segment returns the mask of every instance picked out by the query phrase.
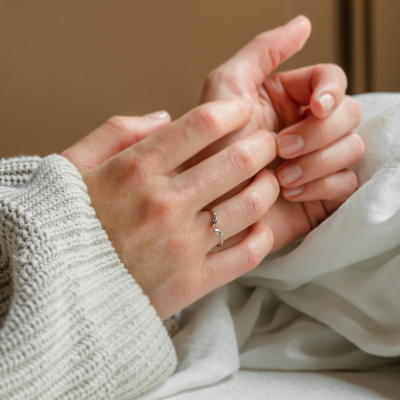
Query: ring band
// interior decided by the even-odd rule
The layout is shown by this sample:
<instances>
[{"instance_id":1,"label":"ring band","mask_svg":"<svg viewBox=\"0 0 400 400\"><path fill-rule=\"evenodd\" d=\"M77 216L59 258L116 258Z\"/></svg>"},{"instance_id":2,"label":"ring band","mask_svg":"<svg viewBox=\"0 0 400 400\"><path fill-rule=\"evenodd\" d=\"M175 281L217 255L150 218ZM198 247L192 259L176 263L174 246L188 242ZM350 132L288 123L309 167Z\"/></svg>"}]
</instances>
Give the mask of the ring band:
<instances>
[{"instance_id":1,"label":"ring band","mask_svg":"<svg viewBox=\"0 0 400 400\"><path fill-rule=\"evenodd\" d=\"M222 232L218 229L215 228L214 231L220 238L220 244L216 246L220 247L222 246L224 242L224 238Z\"/></svg>"},{"instance_id":2,"label":"ring band","mask_svg":"<svg viewBox=\"0 0 400 400\"><path fill-rule=\"evenodd\" d=\"M213 215L212 226L215 226L217 223L218 222L218 218L217 214L213 208L207 208L206 211L210 211Z\"/></svg>"}]
</instances>

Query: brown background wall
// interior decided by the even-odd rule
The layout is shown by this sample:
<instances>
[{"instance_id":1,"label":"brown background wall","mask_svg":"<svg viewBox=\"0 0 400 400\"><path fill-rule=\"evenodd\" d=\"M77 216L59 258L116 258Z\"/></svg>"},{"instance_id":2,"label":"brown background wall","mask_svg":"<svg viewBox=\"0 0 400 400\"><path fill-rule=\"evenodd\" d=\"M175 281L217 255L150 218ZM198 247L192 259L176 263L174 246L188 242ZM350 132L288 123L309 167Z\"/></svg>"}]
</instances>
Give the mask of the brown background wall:
<instances>
[{"instance_id":1,"label":"brown background wall","mask_svg":"<svg viewBox=\"0 0 400 400\"><path fill-rule=\"evenodd\" d=\"M386 73L387 59L393 56L378 45L383 40L398 44L388 29L377 29L373 44L380 59L374 59L370 72L365 70L366 47L370 45L365 41L364 16L358 29L361 42L355 55L354 46L347 45L355 34L347 29L350 19L354 25L354 12L346 18L344 2L351 3L365 11L374 2L377 23L379 27L387 27L387 13L395 33L397 28L396 15L392 12L397 0L213 0L71 0L64 2L48 0L1 0L0 5L0 48L1 52L0 77L0 158L20 154L46 154L63 150L113 115L138 115L166 108L175 118L197 105L204 79L209 71L224 61L255 35L284 23L301 13L309 17L313 24L313 34L303 51L285 64L282 68L289 69L321 62L335 62L353 70L352 76L370 75L373 90L400 90L400 83ZM399 63L391 65L390 70L393 75L399 70ZM359 91L365 88L365 80L360 80ZM355 68L356 58L361 67ZM371 70L377 72L372 80Z\"/></svg>"},{"instance_id":2,"label":"brown background wall","mask_svg":"<svg viewBox=\"0 0 400 400\"><path fill-rule=\"evenodd\" d=\"M400 15L400 0L373 0L371 3L371 15L370 19L371 31L371 55L370 59L371 65L371 91L400 91L400 23L399 19Z\"/></svg>"}]
</instances>

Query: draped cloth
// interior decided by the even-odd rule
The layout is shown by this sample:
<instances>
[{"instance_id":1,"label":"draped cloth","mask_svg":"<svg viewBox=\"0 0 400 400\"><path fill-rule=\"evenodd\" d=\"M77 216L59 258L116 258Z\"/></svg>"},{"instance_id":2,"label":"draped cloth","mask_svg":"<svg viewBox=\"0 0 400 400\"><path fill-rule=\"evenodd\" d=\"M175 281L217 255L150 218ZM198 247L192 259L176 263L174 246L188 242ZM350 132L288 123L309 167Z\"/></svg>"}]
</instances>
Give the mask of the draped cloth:
<instances>
[{"instance_id":1,"label":"draped cloth","mask_svg":"<svg viewBox=\"0 0 400 400\"><path fill-rule=\"evenodd\" d=\"M145 400L158 399L185 390L215 383L234 373L240 368L279 370L328 370L339 369L354 370L372 368L396 362L400 357L400 94L379 93L356 96L364 114L361 123L355 131L363 138L366 148L365 156L353 169L359 178L360 188L332 215L304 238L269 256L254 270L231 283L211 293L180 313L178 320L181 330L173 339L179 363L175 374L164 383L140 398Z\"/></svg>"}]
</instances>

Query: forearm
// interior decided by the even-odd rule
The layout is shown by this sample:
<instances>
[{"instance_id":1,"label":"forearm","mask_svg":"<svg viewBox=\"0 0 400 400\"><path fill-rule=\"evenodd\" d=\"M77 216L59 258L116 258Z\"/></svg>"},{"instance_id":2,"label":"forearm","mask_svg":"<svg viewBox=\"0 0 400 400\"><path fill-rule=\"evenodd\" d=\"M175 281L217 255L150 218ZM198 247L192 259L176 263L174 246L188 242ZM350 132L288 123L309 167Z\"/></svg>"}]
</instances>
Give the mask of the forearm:
<instances>
[{"instance_id":1,"label":"forearm","mask_svg":"<svg viewBox=\"0 0 400 400\"><path fill-rule=\"evenodd\" d=\"M96 217L84 184L78 171L63 157L51 156L42 160L36 157L0 161L0 259L2 287L0 291L2 316L1 323L0 398L62 398L67 396L77 398L119 398L125 395L135 396L159 384L173 372L176 362L173 346L162 323L139 286L123 266Z\"/></svg>"}]
</instances>

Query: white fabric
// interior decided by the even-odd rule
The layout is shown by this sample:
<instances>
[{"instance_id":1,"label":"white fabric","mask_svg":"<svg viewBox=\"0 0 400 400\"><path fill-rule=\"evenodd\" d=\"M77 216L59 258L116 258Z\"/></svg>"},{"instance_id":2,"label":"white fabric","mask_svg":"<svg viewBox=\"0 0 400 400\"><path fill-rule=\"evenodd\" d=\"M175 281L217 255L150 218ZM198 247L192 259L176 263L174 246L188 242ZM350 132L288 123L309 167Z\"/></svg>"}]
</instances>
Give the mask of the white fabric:
<instances>
[{"instance_id":1,"label":"white fabric","mask_svg":"<svg viewBox=\"0 0 400 400\"><path fill-rule=\"evenodd\" d=\"M266 258L257 269L211 294L183 312L179 322L182 329L174 338L179 364L176 373L159 387L141 397L147 400L161 398L181 391L215 383L237 371L239 367L261 369L298 370L362 369L393 363L400 355L400 94L368 94L356 97L363 110L362 122L356 131L363 137L367 153L354 169L359 177L361 187L338 211L305 238L303 242L294 243L281 251Z\"/></svg>"},{"instance_id":2,"label":"white fabric","mask_svg":"<svg viewBox=\"0 0 400 400\"><path fill-rule=\"evenodd\" d=\"M316 371L311 372L240 370L232 376L213 385L179 393L168 398L168 400L400 400L400 364L395 368L384 367L374 371L345 372L341 371Z\"/></svg>"}]
</instances>

